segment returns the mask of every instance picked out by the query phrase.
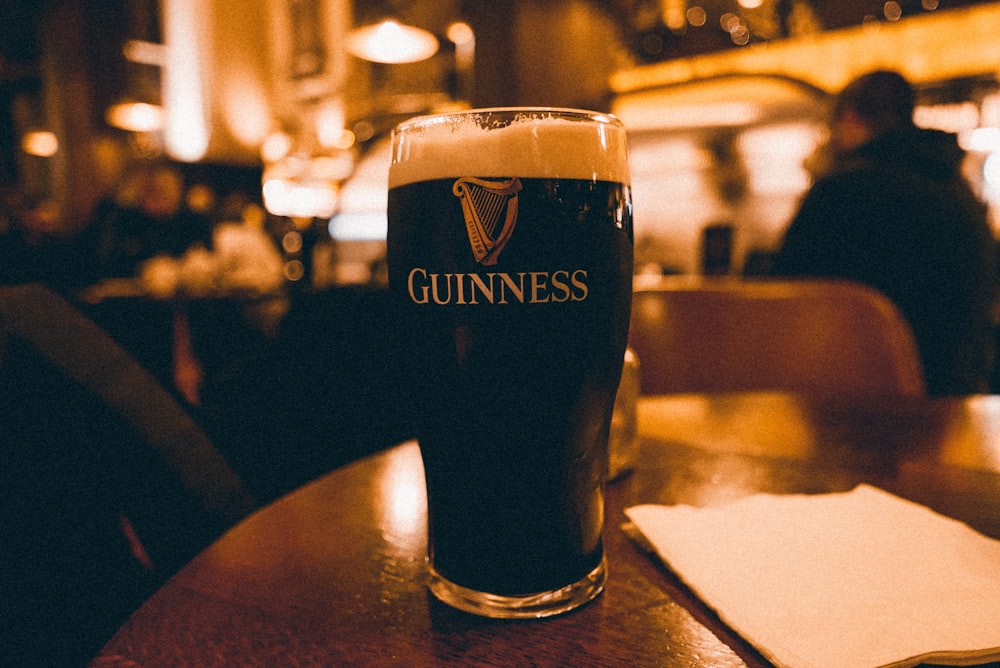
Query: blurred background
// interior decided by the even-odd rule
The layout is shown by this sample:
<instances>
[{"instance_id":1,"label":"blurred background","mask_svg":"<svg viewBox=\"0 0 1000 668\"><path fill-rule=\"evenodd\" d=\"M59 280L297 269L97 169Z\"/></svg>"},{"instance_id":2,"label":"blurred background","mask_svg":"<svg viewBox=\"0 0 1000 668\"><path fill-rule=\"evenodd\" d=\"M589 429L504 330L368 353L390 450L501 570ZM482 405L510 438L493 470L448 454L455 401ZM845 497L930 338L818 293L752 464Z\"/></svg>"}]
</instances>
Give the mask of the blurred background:
<instances>
[{"instance_id":1,"label":"blurred background","mask_svg":"<svg viewBox=\"0 0 1000 668\"><path fill-rule=\"evenodd\" d=\"M338 466L413 436L412 401L394 301L386 288L385 251L389 132L396 123L418 114L472 107L519 105L588 108L620 115L629 133L637 272L645 274L764 274L801 197L822 165L828 100L853 77L877 68L896 68L917 86L917 124L955 132L966 151L965 175L990 208L996 237L1000 195L1000 2L944 0L0 0L0 286L41 282L56 288L97 325L98 345L68 337L66 358L116 372L100 360L118 344L176 398L262 504ZM39 533L66 537L62 543L37 542L46 559L12 557L23 610L47 616L60 633L39 632L38 648L93 653L145 595L115 571L114 587L87 581L74 598L50 583L90 578L89 566L103 567L128 525L119 516L120 493L154 509L173 504L143 478L145 433L160 434L162 421L133 434L111 404L77 383L80 372L55 367L42 351L1 326L0 416L15 464L2 468L13 534L34 547ZM14 291L45 332L74 332L38 297ZM115 395L161 415L163 396L115 384ZM35 617L15 613L0 654ZM39 607L34 583L43 580L50 597ZM88 628L85 647L64 628ZM160 523L167 544L172 511ZM127 556L120 572L139 567ZM94 522L75 521L93 510ZM92 469L77 464L94 455Z\"/></svg>"},{"instance_id":2,"label":"blurred background","mask_svg":"<svg viewBox=\"0 0 1000 668\"><path fill-rule=\"evenodd\" d=\"M284 264L283 280L312 288L382 281L387 132L397 121L415 114L467 106L534 105L582 107L617 113L631 132L638 270L668 273L754 273L776 244L810 178L811 158L824 141L824 101L852 77L875 67L897 67L920 88L919 124L957 131L969 153L968 177L990 203L997 200L996 168L1000 114L997 77L1000 66L1000 3L955 0L355 0L0 0L0 187L6 193L45 199L55 228L72 235L93 225L102 202L121 197L138 165L166 163L182 176L186 205L208 214L215 223L244 217L238 207L257 203Z\"/></svg>"}]
</instances>

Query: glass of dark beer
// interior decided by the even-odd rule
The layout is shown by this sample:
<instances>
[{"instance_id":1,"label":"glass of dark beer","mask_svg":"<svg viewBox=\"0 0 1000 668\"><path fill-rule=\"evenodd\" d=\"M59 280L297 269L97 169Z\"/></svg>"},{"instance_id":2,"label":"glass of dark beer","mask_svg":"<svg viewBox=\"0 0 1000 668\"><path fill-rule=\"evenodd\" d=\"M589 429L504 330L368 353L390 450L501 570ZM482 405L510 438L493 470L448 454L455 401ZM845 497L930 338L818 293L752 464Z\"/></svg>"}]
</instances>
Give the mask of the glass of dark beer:
<instances>
[{"instance_id":1,"label":"glass of dark beer","mask_svg":"<svg viewBox=\"0 0 1000 668\"><path fill-rule=\"evenodd\" d=\"M401 124L393 131L388 203L388 261L390 285L400 304L399 330L426 477L429 527L429 589L439 600L470 613L499 618L533 618L560 614L592 600L603 590L607 568L603 550L603 494L609 426L627 340L633 256L632 212L624 126L614 117L594 112L544 108L476 109L417 118Z\"/></svg>"}]
</instances>

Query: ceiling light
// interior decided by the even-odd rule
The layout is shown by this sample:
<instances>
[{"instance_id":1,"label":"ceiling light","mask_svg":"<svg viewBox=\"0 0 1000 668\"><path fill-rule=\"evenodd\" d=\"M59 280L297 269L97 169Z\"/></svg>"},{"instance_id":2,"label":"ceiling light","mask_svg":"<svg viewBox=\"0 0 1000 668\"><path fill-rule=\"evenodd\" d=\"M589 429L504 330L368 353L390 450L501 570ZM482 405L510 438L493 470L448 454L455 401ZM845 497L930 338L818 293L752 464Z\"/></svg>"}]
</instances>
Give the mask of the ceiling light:
<instances>
[{"instance_id":1,"label":"ceiling light","mask_svg":"<svg viewBox=\"0 0 1000 668\"><path fill-rule=\"evenodd\" d=\"M162 129L163 123L162 108L158 105L126 100L111 106L106 113L106 119L109 125L131 132L155 132Z\"/></svg>"},{"instance_id":2,"label":"ceiling light","mask_svg":"<svg viewBox=\"0 0 1000 668\"><path fill-rule=\"evenodd\" d=\"M36 130L26 132L22 139L22 150L27 154L39 157L52 157L58 150L59 144L57 136L52 131Z\"/></svg>"},{"instance_id":3,"label":"ceiling light","mask_svg":"<svg viewBox=\"0 0 1000 668\"><path fill-rule=\"evenodd\" d=\"M430 32L417 27L405 25L393 19L388 19L379 23L361 27L351 32L347 41L347 50L356 57L373 62L388 64L400 64L417 62L431 57L438 51L438 39Z\"/></svg>"}]
</instances>

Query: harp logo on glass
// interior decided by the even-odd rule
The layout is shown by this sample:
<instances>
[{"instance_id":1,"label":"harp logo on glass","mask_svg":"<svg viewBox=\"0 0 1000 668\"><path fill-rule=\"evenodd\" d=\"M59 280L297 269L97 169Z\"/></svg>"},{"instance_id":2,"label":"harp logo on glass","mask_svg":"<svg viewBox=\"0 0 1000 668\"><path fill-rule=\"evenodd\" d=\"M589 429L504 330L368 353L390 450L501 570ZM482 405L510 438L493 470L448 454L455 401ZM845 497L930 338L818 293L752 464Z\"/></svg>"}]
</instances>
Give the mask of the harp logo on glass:
<instances>
[{"instance_id":1,"label":"harp logo on glass","mask_svg":"<svg viewBox=\"0 0 1000 668\"><path fill-rule=\"evenodd\" d=\"M477 263L487 266L495 265L498 257L512 234L517 221L518 203L518 194L522 187L520 179L493 180L470 177L456 179L452 188L453 194L460 199L470 244Z\"/></svg>"},{"instance_id":2,"label":"harp logo on glass","mask_svg":"<svg viewBox=\"0 0 1000 668\"><path fill-rule=\"evenodd\" d=\"M462 273L437 273L418 267L409 270L407 287L410 298L415 304L466 305L546 304L584 301L589 293L587 270L558 269L553 271ZM478 265L488 267L496 265L498 257L513 233L518 216L518 194L523 187L519 178L501 180L464 177L456 180L452 188L453 194L460 200L471 250Z\"/></svg>"}]
</instances>

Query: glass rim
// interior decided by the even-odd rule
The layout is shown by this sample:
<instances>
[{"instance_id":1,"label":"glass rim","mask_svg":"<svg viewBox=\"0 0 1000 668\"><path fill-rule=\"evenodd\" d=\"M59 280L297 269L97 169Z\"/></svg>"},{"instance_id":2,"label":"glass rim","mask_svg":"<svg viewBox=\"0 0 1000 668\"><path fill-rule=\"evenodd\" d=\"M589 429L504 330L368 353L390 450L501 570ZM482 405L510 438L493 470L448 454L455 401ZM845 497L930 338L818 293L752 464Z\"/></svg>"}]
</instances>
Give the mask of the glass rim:
<instances>
[{"instance_id":1,"label":"glass rim","mask_svg":"<svg viewBox=\"0 0 1000 668\"><path fill-rule=\"evenodd\" d=\"M620 119L612 113L571 107L537 106L497 106L446 111L418 115L400 122L393 128L393 134L411 131L470 118L495 116L506 118L516 118L522 115L525 119L554 118L565 120L588 121L620 127L624 130L624 125Z\"/></svg>"}]
</instances>

